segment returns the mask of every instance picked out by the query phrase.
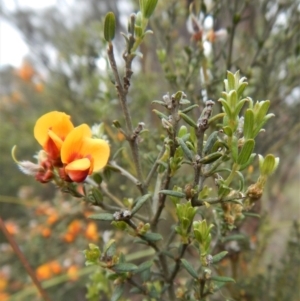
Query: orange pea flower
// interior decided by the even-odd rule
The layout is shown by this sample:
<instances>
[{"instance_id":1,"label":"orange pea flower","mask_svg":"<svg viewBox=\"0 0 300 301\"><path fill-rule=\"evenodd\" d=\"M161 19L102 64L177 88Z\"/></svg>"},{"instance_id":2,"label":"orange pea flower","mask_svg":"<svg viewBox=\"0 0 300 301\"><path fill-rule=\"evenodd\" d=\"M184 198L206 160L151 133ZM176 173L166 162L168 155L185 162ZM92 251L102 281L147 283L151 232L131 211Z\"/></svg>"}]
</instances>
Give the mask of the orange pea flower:
<instances>
[{"instance_id":1,"label":"orange pea flower","mask_svg":"<svg viewBox=\"0 0 300 301\"><path fill-rule=\"evenodd\" d=\"M42 236L46 238L50 237L51 235L51 229L46 227L47 228L43 228L41 231Z\"/></svg>"},{"instance_id":2,"label":"orange pea flower","mask_svg":"<svg viewBox=\"0 0 300 301\"><path fill-rule=\"evenodd\" d=\"M68 226L67 232L73 234L73 235L77 235L81 230L82 228L82 224L80 220L76 219L77 220L72 221Z\"/></svg>"},{"instance_id":3,"label":"orange pea flower","mask_svg":"<svg viewBox=\"0 0 300 301\"><path fill-rule=\"evenodd\" d=\"M34 136L38 142L43 148L47 153L50 159L55 160L59 159L60 155L60 152L63 142L68 134L73 130L74 126L70 120L70 116L62 112L52 111L40 117L37 121L34 128Z\"/></svg>"},{"instance_id":4,"label":"orange pea flower","mask_svg":"<svg viewBox=\"0 0 300 301\"><path fill-rule=\"evenodd\" d=\"M97 224L94 222L89 222L86 229L85 233L85 237L90 240L95 242L97 241L99 237L97 229Z\"/></svg>"},{"instance_id":5,"label":"orange pea flower","mask_svg":"<svg viewBox=\"0 0 300 301\"><path fill-rule=\"evenodd\" d=\"M72 265L68 268L67 273L68 277L69 275L70 280L75 281L79 278L78 271L78 267L76 265Z\"/></svg>"},{"instance_id":6,"label":"orange pea flower","mask_svg":"<svg viewBox=\"0 0 300 301\"><path fill-rule=\"evenodd\" d=\"M55 261L51 261L49 264L51 270L53 274L59 274L63 271L62 270L60 263L58 261L54 260Z\"/></svg>"},{"instance_id":7,"label":"orange pea flower","mask_svg":"<svg viewBox=\"0 0 300 301\"><path fill-rule=\"evenodd\" d=\"M38 279L41 280L45 280L51 278L53 274L52 275L52 271L51 268L49 264L44 264L40 266L36 269L36 274Z\"/></svg>"},{"instance_id":8,"label":"orange pea flower","mask_svg":"<svg viewBox=\"0 0 300 301\"><path fill-rule=\"evenodd\" d=\"M67 176L73 181L78 183L84 181L86 177L95 171L98 171L106 165L109 158L110 152L110 148L108 144L105 140L99 139L92 139L92 134L91 130L88 125L82 124L71 131L66 138L63 143L61 149L61 159L64 164L64 171Z\"/></svg>"}]
</instances>

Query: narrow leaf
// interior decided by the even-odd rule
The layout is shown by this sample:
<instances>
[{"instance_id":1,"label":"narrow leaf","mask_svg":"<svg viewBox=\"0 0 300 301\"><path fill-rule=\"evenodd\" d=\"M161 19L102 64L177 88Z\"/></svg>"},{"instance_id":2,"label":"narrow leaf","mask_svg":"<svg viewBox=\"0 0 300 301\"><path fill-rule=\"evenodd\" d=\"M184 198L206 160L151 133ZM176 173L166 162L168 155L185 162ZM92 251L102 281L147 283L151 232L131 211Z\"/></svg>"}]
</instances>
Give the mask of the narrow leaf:
<instances>
[{"instance_id":1,"label":"narrow leaf","mask_svg":"<svg viewBox=\"0 0 300 301\"><path fill-rule=\"evenodd\" d=\"M177 191L169 190L162 190L158 192L160 193L171 196L179 198L184 198L186 196L185 193Z\"/></svg>"},{"instance_id":2,"label":"narrow leaf","mask_svg":"<svg viewBox=\"0 0 300 301\"><path fill-rule=\"evenodd\" d=\"M151 260L147 261L146 261L139 265L135 271L134 272L135 274L140 273L148 269L150 269L153 264L153 261Z\"/></svg>"},{"instance_id":3,"label":"narrow leaf","mask_svg":"<svg viewBox=\"0 0 300 301\"><path fill-rule=\"evenodd\" d=\"M158 0L146 0L148 1L144 1L144 4L142 12L144 17L148 19L150 18L150 17L153 13L157 4Z\"/></svg>"},{"instance_id":4,"label":"narrow leaf","mask_svg":"<svg viewBox=\"0 0 300 301\"><path fill-rule=\"evenodd\" d=\"M142 238L148 241L158 241L162 239L163 237L160 235L162 234L149 232L141 236Z\"/></svg>"},{"instance_id":5,"label":"narrow leaf","mask_svg":"<svg viewBox=\"0 0 300 301\"><path fill-rule=\"evenodd\" d=\"M131 211L131 213L132 215L136 213L144 204L149 198L151 195L152 194L147 194L142 196L138 198L137 199L137 200L134 206Z\"/></svg>"},{"instance_id":6,"label":"narrow leaf","mask_svg":"<svg viewBox=\"0 0 300 301\"><path fill-rule=\"evenodd\" d=\"M241 110L245 103L246 102L250 100L247 98L245 98L240 101L238 103L235 109L234 114L236 116L238 116Z\"/></svg>"},{"instance_id":7,"label":"narrow leaf","mask_svg":"<svg viewBox=\"0 0 300 301\"><path fill-rule=\"evenodd\" d=\"M234 136L232 137L231 148L231 152L232 158L235 163L238 161L238 140L236 136Z\"/></svg>"},{"instance_id":8,"label":"narrow leaf","mask_svg":"<svg viewBox=\"0 0 300 301\"><path fill-rule=\"evenodd\" d=\"M137 268L138 267L134 264L130 263L120 263L115 265L114 265L112 269L116 272L118 273L131 272L136 270Z\"/></svg>"},{"instance_id":9,"label":"narrow leaf","mask_svg":"<svg viewBox=\"0 0 300 301\"><path fill-rule=\"evenodd\" d=\"M220 282L235 282L235 280L233 278L220 276L213 276L209 279Z\"/></svg>"},{"instance_id":10,"label":"narrow leaf","mask_svg":"<svg viewBox=\"0 0 300 301\"><path fill-rule=\"evenodd\" d=\"M113 12L108 12L105 17L104 24L104 37L107 42L111 42L114 38L115 34L116 23L115 16Z\"/></svg>"},{"instance_id":11,"label":"narrow leaf","mask_svg":"<svg viewBox=\"0 0 300 301\"><path fill-rule=\"evenodd\" d=\"M214 131L208 138L206 142L203 150L205 155L209 153L212 148L214 144L218 139L218 131Z\"/></svg>"},{"instance_id":12,"label":"narrow leaf","mask_svg":"<svg viewBox=\"0 0 300 301\"><path fill-rule=\"evenodd\" d=\"M192 162L193 160L193 155L189 148L188 147L185 143L181 138L177 137L176 139L178 143L181 147L185 156L188 160Z\"/></svg>"},{"instance_id":13,"label":"narrow leaf","mask_svg":"<svg viewBox=\"0 0 300 301\"><path fill-rule=\"evenodd\" d=\"M255 141L252 139L250 139L245 142L241 151L238 157L237 163L240 165L246 164L249 159L254 149L255 145Z\"/></svg>"},{"instance_id":14,"label":"narrow leaf","mask_svg":"<svg viewBox=\"0 0 300 301\"><path fill-rule=\"evenodd\" d=\"M101 213L97 214L94 214L89 216L90 219L98 220L107 221L113 221L114 219L113 214L107 213Z\"/></svg>"},{"instance_id":15,"label":"narrow leaf","mask_svg":"<svg viewBox=\"0 0 300 301\"><path fill-rule=\"evenodd\" d=\"M193 278L198 279L199 276L198 275L196 271L190 263L185 259L181 259L181 263L182 263L184 267L187 271Z\"/></svg>"},{"instance_id":16,"label":"narrow leaf","mask_svg":"<svg viewBox=\"0 0 300 301\"><path fill-rule=\"evenodd\" d=\"M221 102L221 103L223 107L225 112L230 119L232 119L233 115L233 113L227 101L221 98L217 101Z\"/></svg>"},{"instance_id":17,"label":"narrow leaf","mask_svg":"<svg viewBox=\"0 0 300 301\"><path fill-rule=\"evenodd\" d=\"M233 136L233 132L231 128L232 127L226 126L222 128L224 129L223 130L225 134L229 137L232 137Z\"/></svg>"},{"instance_id":18,"label":"narrow leaf","mask_svg":"<svg viewBox=\"0 0 300 301\"><path fill-rule=\"evenodd\" d=\"M219 152L215 152L215 153L210 154L204 157L200 160L198 161L203 164L208 164L213 162L220 158L222 155L223 154Z\"/></svg>"},{"instance_id":19,"label":"narrow leaf","mask_svg":"<svg viewBox=\"0 0 300 301\"><path fill-rule=\"evenodd\" d=\"M111 301L118 301L123 294L124 290L124 283L120 283L122 284L119 284L115 286L111 297Z\"/></svg>"},{"instance_id":20,"label":"narrow leaf","mask_svg":"<svg viewBox=\"0 0 300 301\"><path fill-rule=\"evenodd\" d=\"M228 253L227 251L223 251L213 256L212 262L215 263L216 263L223 259Z\"/></svg>"},{"instance_id":21,"label":"narrow leaf","mask_svg":"<svg viewBox=\"0 0 300 301\"><path fill-rule=\"evenodd\" d=\"M196 104L195 104L193 105L192 105L182 110L181 111L181 112L186 113L190 112L191 110L197 107L200 107Z\"/></svg>"},{"instance_id":22,"label":"narrow leaf","mask_svg":"<svg viewBox=\"0 0 300 301\"><path fill-rule=\"evenodd\" d=\"M245 139L250 139L255 137L254 134L254 113L252 109L247 109L245 115L244 125L244 129L243 131Z\"/></svg>"},{"instance_id":23,"label":"narrow leaf","mask_svg":"<svg viewBox=\"0 0 300 301\"><path fill-rule=\"evenodd\" d=\"M261 104L258 112L257 113L256 118L256 122L260 123L266 115L270 106L270 101L268 100L261 102Z\"/></svg>"},{"instance_id":24,"label":"narrow leaf","mask_svg":"<svg viewBox=\"0 0 300 301\"><path fill-rule=\"evenodd\" d=\"M234 74L229 71L227 71L227 74L228 86L229 91L226 91L229 92L230 90L234 90L235 88L235 79Z\"/></svg>"},{"instance_id":25,"label":"narrow leaf","mask_svg":"<svg viewBox=\"0 0 300 301\"><path fill-rule=\"evenodd\" d=\"M194 120L193 120L188 116L182 112L179 112L179 114L186 123L195 128L197 128L197 125Z\"/></svg>"},{"instance_id":26,"label":"narrow leaf","mask_svg":"<svg viewBox=\"0 0 300 301\"><path fill-rule=\"evenodd\" d=\"M168 116L167 116L161 112L155 109L151 110L157 115L159 115L157 116L161 119L163 118L167 120L168 120Z\"/></svg>"}]
</instances>

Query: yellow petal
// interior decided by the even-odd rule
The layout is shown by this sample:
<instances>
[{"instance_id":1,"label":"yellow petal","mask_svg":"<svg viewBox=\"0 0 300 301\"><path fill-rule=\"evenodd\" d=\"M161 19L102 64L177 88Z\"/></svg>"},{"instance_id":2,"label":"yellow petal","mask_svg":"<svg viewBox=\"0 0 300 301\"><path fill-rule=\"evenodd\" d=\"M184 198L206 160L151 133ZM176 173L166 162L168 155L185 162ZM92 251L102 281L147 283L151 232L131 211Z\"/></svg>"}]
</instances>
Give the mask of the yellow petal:
<instances>
[{"instance_id":1,"label":"yellow petal","mask_svg":"<svg viewBox=\"0 0 300 301\"><path fill-rule=\"evenodd\" d=\"M62 112L54 111L52 111L40 117L37 121L34 128L34 136L40 145L44 146L47 143L48 139L48 131L51 130L63 141L68 134L74 127L71 121L70 120L70 116Z\"/></svg>"},{"instance_id":2,"label":"yellow petal","mask_svg":"<svg viewBox=\"0 0 300 301\"><path fill-rule=\"evenodd\" d=\"M59 150L61 149L63 141L58 135L51 130L49 130L48 133L49 138L51 138L51 139Z\"/></svg>"},{"instance_id":3,"label":"yellow petal","mask_svg":"<svg viewBox=\"0 0 300 301\"><path fill-rule=\"evenodd\" d=\"M91 162L90 161L88 158L81 158L83 159L79 159L72 162L67 165L66 165L65 169L67 172L72 171L82 171L89 170Z\"/></svg>"},{"instance_id":4,"label":"yellow petal","mask_svg":"<svg viewBox=\"0 0 300 301\"><path fill-rule=\"evenodd\" d=\"M91 137L92 134L90 129L87 124L82 124L71 131L63 143L61 150L61 159L63 163L69 163L77 159L81 159L85 156L82 156L81 151L84 141L86 137Z\"/></svg>"},{"instance_id":5,"label":"yellow petal","mask_svg":"<svg viewBox=\"0 0 300 301\"><path fill-rule=\"evenodd\" d=\"M91 163L89 159L88 158L84 158L82 159L76 160L70 163L65 167L65 171L71 180L79 183L84 181L89 174L90 167Z\"/></svg>"},{"instance_id":6,"label":"yellow petal","mask_svg":"<svg viewBox=\"0 0 300 301\"><path fill-rule=\"evenodd\" d=\"M87 157L92 158L93 166L93 170L94 172L99 170L105 166L106 165L110 155L110 149L109 145L105 140L99 139L86 138L82 146L81 151L80 151L83 157Z\"/></svg>"}]
</instances>

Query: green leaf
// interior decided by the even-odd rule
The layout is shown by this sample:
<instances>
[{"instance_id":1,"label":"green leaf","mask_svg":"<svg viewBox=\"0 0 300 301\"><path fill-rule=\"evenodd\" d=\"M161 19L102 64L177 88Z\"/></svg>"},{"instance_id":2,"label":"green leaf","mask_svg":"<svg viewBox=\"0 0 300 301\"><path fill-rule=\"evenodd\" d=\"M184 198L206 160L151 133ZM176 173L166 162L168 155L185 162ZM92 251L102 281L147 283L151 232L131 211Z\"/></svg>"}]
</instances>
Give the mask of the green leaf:
<instances>
[{"instance_id":1,"label":"green leaf","mask_svg":"<svg viewBox=\"0 0 300 301\"><path fill-rule=\"evenodd\" d=\"M268 154L264 159L261 167L260 170L261 175L265 175L268 176L272 174L274 170L274 168L276 164L275 156L271 154Z\"/></svg>"},{"instance_id":2,"label":"green leaf","mask_svg":"<svg viewBox=\"0 0 300 301\"><path fill-rule=\"evenodd\" d=\"M256 120L257 122L261 122L266 115L270 106L270 101L268 100L264 101L263 100L260 104L260 107L258 113L257 111Z\"/></svg>"},{"instance_id":3,"label":"green leaf","mask_svg":"<svg viewBox=\"0 0 300 301\"><path fill-rule=\"evenodd\" d=\"M259 214L245 211L242 212L244 216L252 217L259 218L260 220L261 216Z\"/></svg>"},{"instance_id":4,"label":"green leaf","mask_svg":"<svg viewBox=\"0 0 300 301\"><path fill-rule=\"evenodd\" d=\"M250 100L247 98L245 98L240 101L238 103L235 109L234 114L236 116L238 116L241 110L245 103L246 102Z\"/></svg>"},{"instance_id":5,"label":"green leaf","mask_svg":"<svg viewBox=\"0 0 300 301\"><path fill-rule=\"evenodd\" d=\"M151 260L147 261L146 261L139 265L135 271L134 272L135 274L140 273L148 269L150 269L153 264L153 261Z\"/></svg>"},{"instance_id":6,"label":"green leaf","mask_svg":"<svg viewBox=\"0 0 300 301\"><path fill-rule=\"evenodd\" d=\"M159 115L157 116L161 119L165 118L164 119L168 120L168 116L159 111L155 109L151 110L157 115Z\"/></svg>"},{"instance_id":7,"label":"green leaf","mask_svg":"<svg viewBox=\"0 0 300 301\"><path fill-rule=\"evenodd\" d=\"M197 125L194 120L193 120L188 116L181 111L179 111L179 114L185 122L194 128L197 128Z\"/></svg>"},{"instance_id":8,"label":"green leaf","mask_svg":"<svg viewBox=\"0 0 300 301\"><path fill-rule=\"evenodd\" d=\"M143 234L141 237L146 240L149 241L158 241L163 239L161 238L163 238L161 234L157 233L148 232L148 233Z\"/></svg>"},{"instance_id":9,"label":"green leaf","mask_svg":"<svg viewBox=\"0 0 300 301\"><path fill-rule=\"evenodd\" d=\"M250 157L246 163L241 165L239 169L241 171L248 167L251 163L252 164L256 155L256 153L252 153Z\"/></svg>"},{"instance_id":10,"label":"green leaf","mask_svg":"<svg viewBox=\"0 0 300 301\"><path fill-rule=\"evenodd\" d=\"M239 98L241 97L244 91L248 84L247 82L244 82L240 84L238 90L237 89L237 94Z\"/></svg>"},{"instance_id":11,"label":"green leaf","mask_svg":"<svg viewBox=\"0 0 300 301\"><path fill-rule=\"evenodd\" d=\"M185 193L177 191L171 190L162 190L158 192L160 193L174 197L181 198L185 198L186 194L185 196Z\"/></svg>"},{"instance_id":12,"label":"green leaf","mask_svg":"<svg viewBox=\"0 0 300 301\"><path fill-rule=\"evenodd\" d=\"M218 159L222 156L222 153L218 152L217 152L210 154L206 156L199 160L200 163L203 164L209 164L217 160Z\"/></svg>"},{"instance_id":13,"label":"green leaf","mask_svg":"<svg viewBox=\"0 0 300 301\"><path fill-rule=\"evenodd\" d=\"M97 184L101 184L102 180L102 176L98 173L94 173L93 175L93 179Z\"/></svg>"},{"instance_id":14,"label":"green leaf","mask_svg":"<svg viewBox=\"0 0 300 301\"><path fill-rule=\"evenodd\" d=\"M114 265L112 269L117 273L133 272L134 271L138 268L135 264L129 263L120 263L115 265Z\"/></svg>"},{"instance_id":15,"label":"green leaf","mask_svg":"<svg viewBox=\"0 0 300 301\"><path fill-rule=\"evenodd\" d=\"M268 113L258 125L257 124L253 134L254 138L257 134L258 136L258 134L266 122L271 118L275 116L274 114L270 113L269 115Z\"/></svg>"},{"instance_id":16,"label":"green leaf","mask_svg":"<svg viewBox=\"0 0 300 301\"><path fill-rule=\"evenodd\" d=\"M252 139L248 139L244 144L240 153L238 157L237 163L240 165L246 164L249 159L254 149L255 145L255 141Z\"/></svg>"},{"instance_id":17,"label":"green leaf","mask_svg":"<svg viewBox=\"0 0 300 301\"><path fill-rule=\"evenodd\" d=\"M223 238L223 242L234 241L246 240L247 238L248 237L242 234L234 234L236 235L231 235Z\"/></svg>"},{"instance_id":18,"label":"green leaf","mask_svg":"<svg viewBox=\"0 0 300 301\"><path fill-rule=\"evenodd\" d=\"M228 253L227 251L223 251L213 256L212 262L215 263L216 263L223 259Z\"/></svg>"},{"instance_id":19,"label":"green leaf","mask_svg":"<svg viewBox=\"0 0 300 301\"><path fill-rule=\"evenodd\" d=\"M96 203L97 204L98 204L102 203L103 199L103 195L102 194L99 190L98 188L93 188L92 193L92 195Z\"/></svg>"},{"instance_id":20,"label":"green leaf","mask_svg":"<svg viewBox=\"0 0 300 301\"><path fill-rule=\"evenodd\" d=\"M235 112L235 111L237 104L238 100L237 98L237 94L235 90L231 90L233 91L230 91L228 96L227 101L229 103L231 110L231 111ZM236 116L235 114L234 117Z\"/></svg>"},{"instance_id":21,"label":"green leaf","mask_svg":"<svg viewBox=\"0 0 300 301\"><path fill-rule=\"evenodd\" d=\"M184 267L187 271L193 278L198 279L199 276L198 275L196 271L190 263L185 259L181 259L181 263L182 263Z\"/></svg>"},{"instance_id":22,"label":"green leaf","mask_svg":"<svg viewBox=\"0 0 300 301\"><path fill-rule=\"evenodd\" d=\"M250 139L255 137L254 134L254 113L252 109L247 109L245 114L244 127L243 133L245 138L246 139Z\"/></svg>"},{"instance_id":23,"label":"green leaf","mask_svg":"<svg viewBox=\"0 0 300 301\"><path fill-rule=\"evenodd\" d=\"M120 283L122 284L119 284L115 286L114 285L114 289L111 297L111 301L115 301L119 300L122 295L123 295L124 289L124 283Z\"/></svg>"},{"instance_id":24,"label":"green leaf","mask_svg":"<svg viewBox=\"0 0 300 301\"><path fill-rule=\"evenodd\" d=\"M232 137L231 146L231 152L232 158L235 163L238 161L238 140L236 136L234 136Z\"/></svg>"},{"instance_id":25,"label":"green leaf","mask_svg":"<svg viewBox=\"0 0 300 301\"><path fill-rule=\"evenodd\" d=\"M144 195L140 197L138 197L136 202L135 203L134 207L132 208L131 213L132 215L136 213L143 205L149 198L151 195L152 194L147 194L145 195Z\"/></svg>"},{"instance_id":26,"label":"green leaf","mask_svg":"<svg viewBox=\"0 0 300 301\"><path fill-rule=\"evenodd\" d=\"M222 128L224 129L223 130L225 134L229 137L232 137L233 136L233 132L231 128L232 127L226 126Z\"/></svg>"},{"instance_id":27,"label":"green leaf","mask_svg":"<svg viewBox=\"0 0 300 301\"><path fill-rule=\"evenodd\" d=\"M105 17L104 24L104 37L107 42L111 42L114 38L115 34L116 23L115 16L113 12L108 12Z\"/></svg>"},{"instance_id":28,"label":"green leaf","mask_svg":"<svg viewBox=\"0 0 300 301\"><path fill-rule=\"evenodd\" d=\"M183 113L187 113L191 111L193 109L200 106L196 105L198 104L193 104L195 105L192 105L180 111Z\"/></svg>"},{"instance_id":29,"label":"green leaf","mask_svg":"<svg viewBox=\"0 0 300 301\"><path fill-rule=\"evenodd\" d=\"M177 137L176 139L178 143L181 147L185 156L188 160L192 162L193 160L193 155L189 148L188 147L185 143L181 138Z\"/></svg>"},{"instance_id":30,"label":"green leaf","mask_svg":"<svg viewBox=\"0 0 300 301\"><path fill-rule=\"evenodd\" d=\"M234 90L235 88L235 78L234 74L229 71L227 71L228 88L229 89L228 93L230 90Z\"/></svg>"},{"instance_id":31,"label":"green leaf","mask_svg":"<svg viewBox=\"0 0 300 301\"><path fill-rule=\"evenodd\" d=\"M105 245L104 250L105 255L109 257L113 257L115 255L116 251L116 244L114 239L112 239Z\"/></svg>"},{"instance_id":32,"label":"green leaf","mask_svg":"<svg viewBox=\"0 0 300 301\"><path fill-rule=\"evenodd\" d=\"M94 214L89 216L90 219L98 220L107 221L113 221L114 219L113 214L107 213L101 213L97 214Z\"/></svg>"},{"instance_id":33,"label":"green leaf","mask_svg":"<svg viewBox=\"0 0 300 301\"><path fill-rule=\"evenodd\" d=\"M149 19L150 17L153 13L157 4L158 0L140 0L140 8L144 18Z\"/></svg>"},{"instance_id":34,"label":"green leaf","mask_svg":"<svg viewBox=\"0 0 300 301\"><path fill-rule=\"evenodd\" d=\"M220 282L235 282L235 280L233 278L220 276L213 276L209 279Z\"/></svg>"},{"instance_id":35,"label":"green leaf","mask_svg":"<svg viewBox=\"0 0 300 301\"><path fill-rule=\"evenodd\" d=\"M142 37L143 33L143 31L142 27L135 24L134 28L134 32L136 37Z\"/></svg>"},{"instance_id":36,"label":"green leaf","mask_svg":"<svg viewBox=\"0 0 300 301\"><path fill-rule=\"evenodd\" d=\"M227 114L228 118L231 119L233 118L233 113L227 101L222 98L221 98L217 101L221 102L222 105L226 114Z\"/></svg>"},{"instance_id":37,"label":"green leaf","mask_svg":"<svg viewBox=\"0 0 300 301\"><path fill-rule=\"evenodd\" d=\"M212 148L214 144L218 139L218 133L219 133L218 131L214 131L208 138L206 142L203 150L205 155L209 153Z\"/></svg>"},{"instance_id":38,"label":"green leaf","mask_svg":"<svg viewBox=\"0 0 300 301\"><path fill-rule=\"evenodd\" d=\"M166 103L162 101L158 100L154 100L153 99L152 104L158 104L163 106L166 107Z\"/></svg>"}]
</instances>

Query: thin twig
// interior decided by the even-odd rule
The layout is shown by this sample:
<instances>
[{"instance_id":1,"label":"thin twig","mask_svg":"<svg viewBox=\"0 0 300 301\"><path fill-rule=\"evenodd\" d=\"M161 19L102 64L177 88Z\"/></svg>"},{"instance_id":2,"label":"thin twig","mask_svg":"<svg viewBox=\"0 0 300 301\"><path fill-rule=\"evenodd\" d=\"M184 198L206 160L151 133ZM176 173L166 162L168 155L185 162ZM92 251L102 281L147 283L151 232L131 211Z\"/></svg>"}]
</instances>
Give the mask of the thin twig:
<instances>
[{"instance_id":1,"label":"thin twig","mask_svg":"<svg viewBox=\"0 0 300 301\"><path fill-rule=\"evenodd\" d=\"M163 146L157 157L157 158L154 164L153 164L145 181L145 188L149 188L148 187L153 176L160 163L159 164L159 160L162 156L165 150L165 146Z\"/></svg>"},{"instance_id":2,"label":"thin twig","mask_svg":"<svg viewBox=\"0 0 300 301\"><path fill-rule=\"evenodd\" d=\"M31 278L36 287L41 295L45 301L51 301L51 300L47 293L42 287L35 273L31 267L28 261L20 249L16 242L12 236L8 231L1 217L0 218L0 228L17 256L26 270L28 274Z\"/></svg>"},{"instance_id":3,"label":"thin twig","mask_svg":"<svg viewBox=\"0 0 300 301\"><path fill-rule=\"evenodd\" d=\"M138 135L134 134L131 118L127 104L127 95L130 84L130 79L132 74L131 67L132 61L134 57L133 55L128 55L124 56L126 66L126 73L124 79L124 85L122 85L115 59L114 54L113 48L113 44L110 42L107 51L108 57L114 76L116 82L115 85L118 95L119 100L125 119L126 126L127 128L127 132L126 136L128 141L129 142L138 179L140 183L140 189L142 194L146 194L146 189L144 188L144 184L141 165L140 161L138 143Z\"/></svg>"},{"instance_id":4,"label":"thin twig","mask_svg":"<svg viewBox=\"0 0 300 301\"><path fill-rule=\"evenodd\" d=\"M121 175L125 176L127 178L131 181L137 186L139 185L139 183L138 179L137 179L131 174L126 170L124 169L120 166L114 161L110 161L109 164L120 171Z\"/></svg>"}]
</instances>

